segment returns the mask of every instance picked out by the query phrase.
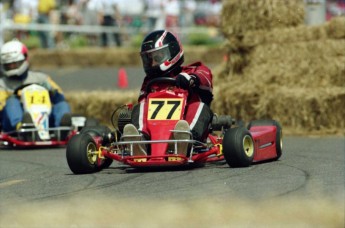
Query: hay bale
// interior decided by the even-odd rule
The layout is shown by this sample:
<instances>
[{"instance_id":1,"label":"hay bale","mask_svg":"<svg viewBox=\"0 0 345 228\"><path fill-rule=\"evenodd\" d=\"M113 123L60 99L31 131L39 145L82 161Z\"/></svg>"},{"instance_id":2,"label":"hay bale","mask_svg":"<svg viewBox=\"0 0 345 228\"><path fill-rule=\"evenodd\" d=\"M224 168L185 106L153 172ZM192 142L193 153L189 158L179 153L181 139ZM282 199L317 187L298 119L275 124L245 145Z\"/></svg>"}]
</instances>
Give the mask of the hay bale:
<instances>
[{"instance_id":1,"label":"hay bale","mask_svg":"<svg viewBox=\"0 0 345 228\"><path fill-rule=\"evenodd\" d=\"M324 24L319 26L314 26L300 25L296 27L276 28L268 30L254 30L245 32L240 42L234 40L234 38L229 38L228 47L233 49L233 46L239 46L249 48L264 44L273 44L271 43L283 44L318 40L333 39L340 39L345 38L345 17L337 17ZM236 43L232 43L232 41Z\"/></svg>"},{"instance_id":2,"label":"hay bale","mask_svg":"<svg viewBox=\"0 0 345 228\"><path fill-rule=\"evenodd\" d=\"M278 120L284 126L290 127L299 132L325 131L330 130L345 133L345 121L343 117L345 114L345 110L338 107L344 107L345 103L345 87L330 87L315 89L297 87L293 88L284 86L270 85L266 85L266 87L258 86L255 84L245 84L239 85L235 84L230 90L226 85L215 88L218 92L216 98L218 102L213 103L212 109L219 114L229 114L236 118L248 122L255 119L264 119L266 118ZM223 93L227 88L227 93ZM218 91L224 91L221 93Z\"/></svg>"},{"instance_id":3,"label":"hay bale","mask_svg":"<svg viewBox=\"0 0 345 228\"><path fill-rule=\"evenodd\" d=\"M142 61L139 54L139 49L133 48L84 48L86 49L62 50L46 50L38 49L30 51L30 60L31 64L34 68L53 67L83 67L87 66L90 67L94 66L97 67L120 66L142 66ZM217 63L221 62L224 54L224 47L186 47L185 50L186 63L190 63L196 61L201 61L211 63Z\"/></svg>"},{"instance_id":4,"label":"hay bale","mask_svg":"<svg viewBox=\"0 0 345 228\"><path fill-rule=\"evenodd\" d=\"M264 84L274 84L293 87L297 85L301 87L311 87L340 86L345 86L344 76L345 78L345 40L319 40L315 41L294 43L283 45L272 44L259 46L247 57L252 61L244 71L243 76L243 80L248 81L260 80Z\"/></svg>"},{"instance_id":5,"label":"hay bale","mask_svg":"<svg viewBox=\"0 0 345 228\"><path fill-rule=\"evenodd\" d=\"M327 25L326 27L327 33L329 38L338 39L344 39L345 37L345 18L344 16L342 17L336 17L331 20Z\"/></svg>"},{"instance_id":6,"label":"hay bale","mask_svg":"<svg viewBox=\"0 0 345 228\"><path fill-rule=\"evenodd\" d=\"M269 30L275 28L295 27L304 23L304 4L303 0L259 0L261 1L253 0L228 0L223 2L223 7L221 17L221 25L223 34L228 38L232 36L240 36L248 31L255 30Z\"/></svg>"},{"instance_id":7,"label":"hay bale","mask_svg":"<svg viewBox=\"0 0 345 228\"><path fill-rule=\"evenodd\" d=\"M328 57L331 52L333 56L343 56L345 52L344 50L345 26L345 17L342 17L331 20L331 21L320 26L306 26L302 25L297 27L283 28L278 28L270 30L263 30L249 31L244 34L241 39L234 37L228 38L226 45L226 48L229 56L228 65L230 71L229 74L242 74L244 68L257 59L250 56L253 52L257 55L261 53L259 59L264 62L268 62L266 59L271 57L279 61L280 59L284 62L290 62L281 58L289 58L296 62L295 57L305 59L316 57L321 58L327 56ZM220 76L223 78L227 78L228 74ZM334 29L337 29L337 33L333 33ZM307 46L305 42L311 42L307 44ZM291 45L288 47L285 45Z\"/></svg>"},{"instance_id":8,"label":"hay bale","mask_svg":"<svg viewBox=\"0 0 345 228\"><path fill-rule=\"evenodd\" d=\"M102 123L106 125L111 126L111 116L113 112L116 108L121 106L125 104L133 103L137 102L138 95L138 91L128 91L124 92L116 91L96 91L86 92L82 91L80 92L70 92L65 94L67 100L71 106L72 112L83 115L89 117L93 117L99 119Z\"/></svg>"},{"instance_id":9,"label":"hay bale","mask_svg":"<svg viewBox=\"0 0 345 228\"><path fill-rule=\"evenodd\" d=\"M303 1L278 1L272 0L256 1L252 0L243 1L229 0L224 5L222 15L223 19L222 28L227 40L226 47L229 59L214 75L215 89L215 101L212 105L213 110L220 114L229 114L238 119L249 121L255 119L272 118L281 122L283 126L306 132L315 131L340 132L345 133L345 124L344 120L345 110L340 108L345 106L345 17L336 18L320 26L304 26ZM284 21L279 20L281 16Z\"/></svg>"}]
</instances>

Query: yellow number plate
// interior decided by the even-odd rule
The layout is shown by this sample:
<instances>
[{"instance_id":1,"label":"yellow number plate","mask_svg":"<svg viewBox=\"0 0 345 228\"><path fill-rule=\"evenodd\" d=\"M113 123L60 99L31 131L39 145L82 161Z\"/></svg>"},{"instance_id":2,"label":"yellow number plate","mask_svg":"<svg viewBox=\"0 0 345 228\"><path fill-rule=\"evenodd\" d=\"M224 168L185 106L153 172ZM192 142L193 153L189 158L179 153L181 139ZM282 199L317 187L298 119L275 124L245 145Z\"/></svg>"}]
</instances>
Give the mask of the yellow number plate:
<instances>
[{"instance_id":1,"label":"yellow number plate","mask_svg":"<svg viewBox=\"0 0 345 228\"><path fill-rule=\"evenodd\" d=\"M29 106L34 105L45 105L50 106L51 104L49 95L48 91L44 90L45 91L26 91L24 95L25 97L26 104Z\"/></svg>"},{"instance_id":2,"label":"yellow number plate","mask_svg":"<svg viewBox=\"0 0 345 228\"><path fill-rule=\"evenodd\" d=\"M156 98L151 98L153 99L149 99L148 118L148 120L179 120L181 116L183 99L177 98L166 99Z\"/></svg>"}]
</instances>

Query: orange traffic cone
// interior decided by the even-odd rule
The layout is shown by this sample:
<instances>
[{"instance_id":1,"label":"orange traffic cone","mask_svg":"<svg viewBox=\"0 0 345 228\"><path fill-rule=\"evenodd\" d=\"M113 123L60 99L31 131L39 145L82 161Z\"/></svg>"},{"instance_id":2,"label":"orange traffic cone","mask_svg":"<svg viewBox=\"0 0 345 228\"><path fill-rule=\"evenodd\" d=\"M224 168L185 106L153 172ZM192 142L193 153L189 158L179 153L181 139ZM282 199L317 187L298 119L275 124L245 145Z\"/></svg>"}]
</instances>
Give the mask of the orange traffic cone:
<instances>
[{"instance_id":1,"label":"orange traffic cone","mask_svg":"<svg viewBox=\"0 0 345 228\"><path fill-rule=\"evenodd\" d=\"M228 56L227 54L224 54L223 58L223 62L228 62L229 57Z\"/></svg>"},{"instance_id":2,"label":"orange traffic cone","mask_svg":"<svg viewBox=\"0 0 345 228\"><path fill-rule=\"evenodd\" d=\"M126 70L124 68L120 68L118 72L118 87L122 89L127 88L128 86L128 80Z\"/></svg>"}]
</instances>

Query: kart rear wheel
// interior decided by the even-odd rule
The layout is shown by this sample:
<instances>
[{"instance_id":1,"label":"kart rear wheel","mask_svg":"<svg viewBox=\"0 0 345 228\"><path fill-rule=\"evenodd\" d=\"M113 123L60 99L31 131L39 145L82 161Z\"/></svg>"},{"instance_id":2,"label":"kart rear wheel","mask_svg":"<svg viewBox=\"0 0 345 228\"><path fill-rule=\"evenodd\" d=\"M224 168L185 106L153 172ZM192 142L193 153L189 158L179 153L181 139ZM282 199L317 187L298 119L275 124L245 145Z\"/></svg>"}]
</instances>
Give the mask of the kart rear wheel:
<instances>
[{"instance_id":1,"label":"kart rear wheel","mask_svg":"<svg viewBox=\"0 0 345 228\"><path fill-rule=\"evenodd\" d=\"M85 126L80 132L80 134L85 133L86 133L92 136L98 136L103 137L111 133L111 130L106 126Z\"/></svg>"},{"instance_id":2,"label":"kart rear wheel","mask_svg":"<svg viewBox=\"0 0 345 228\"><path fill-rule=\"evenodd\" d=\"M71 170L74 174L83 174L92 173L100 171L102 167L98 166L98 160L97 147L91 135L87 134L79 134L72 137L68 143L66 151L66 156L68 165Z\"/></svg>"},{"instance_id":3,"label":"kart rear wheel","mask_svg":"<svg viewBox=\"0 0 345 228\"><path fill-rule=\"evenodd\" d=\"M85 127L98 126L100 125L99 120L98 120L95 118L87 118L85 122Z\"/></svg>"},{"instance_id":4,"label":"kart rear wheel","mask_svg":"<svg viewBox=\"0 0 345 228\"><path fill-rule=\"evenodd\" d=\"M249 131L251 127L256 126L274 126L277 128L276 137L276 147L277 157L273 160L277 160L281 157L282 153L282 148L283 144L282 139L283 137L282 132L282 128L278 121L272 120L254 120L249 123L247 128L248 128Z\"/></svg>"},{"instance_id":5,"label":"kart rear wheel","mask_svg":"<svg viewBox=\"0 0 345 228\"><path fill-rule=\"evenodd\" d=\"M235 127L237 128L232 128L226 131L223 140L223 151L224 157L227 163L231 167L247 167L251 165L254 157L254 151L255 151L253 138L248 130L244 127Z\"/></svg>"}]
</instances>

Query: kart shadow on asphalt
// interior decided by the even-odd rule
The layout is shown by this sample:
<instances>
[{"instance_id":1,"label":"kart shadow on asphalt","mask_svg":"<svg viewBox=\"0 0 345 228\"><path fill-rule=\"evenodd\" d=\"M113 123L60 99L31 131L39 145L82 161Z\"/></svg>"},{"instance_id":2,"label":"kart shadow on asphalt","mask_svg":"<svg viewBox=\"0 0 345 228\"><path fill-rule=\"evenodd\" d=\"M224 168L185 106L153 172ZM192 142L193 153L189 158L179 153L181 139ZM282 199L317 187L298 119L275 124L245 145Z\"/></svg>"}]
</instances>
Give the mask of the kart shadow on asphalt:
<instances>
[{"instance_id":1,"label":"kart shadow on asphalt","mask_svg":"<svg viewBox=\"0 0 345 228\"><path fill-rule=\"evenodd\" d=\"M48 146L38 146L36 147L32 146L23 148L21 147L16 147L4 146L0 147L0 153L3 150L9 151L24 152L24 153L32 151L52 150L55 149L62 149L66 147L66 146L61 145L57 146L52 146L46 145Z\"/></svg>"},{"instance_id":2,"label":"kart shadow on asphalt","mask_svg":"<svg viewBox=\"0 0 345 228\"><path fill-rule=\"evenodd\" d=\"M214 162L210 162L206 164L197 164L191 165L191 164L183 166L176 166L168 167L170 166L154 167L146 167L136 168L128 166L116 167L110 167L107 169L119 169L119 168L123 169L125 173L140 173L161 172L182 171L187 171L196 169L201 168L205 169L210 168L214 169L215 168L225 169L229 169L229 167L226 162L227 161L218 161ZM231 168L230 166L230 169L252 169L256 167L261 164L266 164L270 163L274 161L278 161L279 163L279 160L271 159L273 160L269 160L257 162L252 164L252 166L248 167L241 167Z\"/></svg>"},{"instance_id":3,"label":"kart shadow on asphalt","mask_svg":"<svg viewBox=\"0 0 345 228\"><path fill-rule=\"evenodd\" d=\"M229 169L227 165L226 161L218 161L216 162L212 162L205 164L206 163L198 164L191 164L180 166L171 166L151 167L141 167L121 166L110 166L109 168L105 169L104 169L102 173L107 170L109 171L112 170L121 170L125 173L141 173L160 172L164 172L183 171L187 171L196 169L201 168L205 169L210 168L219 167L217 168L222 168L224 164L224 168ZM110 175L113 172L109 172Z\"/></svg>"},{"instance_id":4,"label":"kart shadow on asphalt","mask_svg":"<svg viewBox=\"0 0 345 228\"><path fill-rule=\"evenodd\" d=\"M188 164L190 165L174 166L170 166L150 167L141 167L121 166L111 166L108 168L103 170L103 171L110 170L122 170L126 173L143 173L158 172L162 172L181 171L187 171L193 169L201 168L205 167L205 164L192 164L194 165Z\"/></svg>"}]
</instances>

